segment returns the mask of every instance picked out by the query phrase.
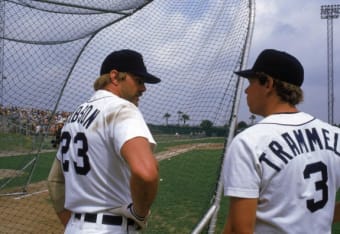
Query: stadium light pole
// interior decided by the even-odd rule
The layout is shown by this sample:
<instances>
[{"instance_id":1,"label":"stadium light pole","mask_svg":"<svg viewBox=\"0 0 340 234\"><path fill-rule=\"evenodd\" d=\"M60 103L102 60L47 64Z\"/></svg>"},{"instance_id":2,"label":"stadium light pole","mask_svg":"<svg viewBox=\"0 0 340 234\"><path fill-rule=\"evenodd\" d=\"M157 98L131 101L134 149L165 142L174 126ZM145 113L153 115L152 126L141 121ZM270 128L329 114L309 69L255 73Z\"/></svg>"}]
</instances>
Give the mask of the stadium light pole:
<instances>
[{"instance_id":1,"label":"stadium light pole","mask_svg":"<svg viewBox=\"0 0 340 234\"><path fill-rule=\"evenodd\" d=\"M334 124L333 107L334 109L334 90L333 83L334 79L333 60L333 19L338 18L339 18L340 12L340 5L322 5L321 8L321 19L327 19L327 50L328 82L328 123L333 124Z\"/></svg>"},{"instance_id":2,"label":"stadium light pole","mask_svg":"<svg viewBox=\"0 0 340 234\"><path fill-rule=\"evenodd\" d=\"M0 40L0 70L1 88L1 104L0 102L1 107L3 106L4 90L4 79L6 79L6 76L5 78L3 73L4 51L4 32L5 16L4 7L5 5L4 1L0 1Z\"/></svg>"},{"instance_id":3,"label":"stadium light pole","mask_svg":"<svg viewBox=\"0 0 340 234\"><path fill-rule=\"evenodd\" d=\"M4 105L4 80L8 78L2 75L1 78L1 101L0 106L3 107Z\"/></svg>"},{"instance_id":4,"label":"stadium light pole","mask_svg":"<svg viewBox=\"0 0 340 234\"><path fill-rule=\"evenodd\" d=\"M3 107L3 94L4 86L3 81L4 83L3 79L4 81L3 76L1 76L1 100L0 107Z\"/></svg>"}]
</instances>

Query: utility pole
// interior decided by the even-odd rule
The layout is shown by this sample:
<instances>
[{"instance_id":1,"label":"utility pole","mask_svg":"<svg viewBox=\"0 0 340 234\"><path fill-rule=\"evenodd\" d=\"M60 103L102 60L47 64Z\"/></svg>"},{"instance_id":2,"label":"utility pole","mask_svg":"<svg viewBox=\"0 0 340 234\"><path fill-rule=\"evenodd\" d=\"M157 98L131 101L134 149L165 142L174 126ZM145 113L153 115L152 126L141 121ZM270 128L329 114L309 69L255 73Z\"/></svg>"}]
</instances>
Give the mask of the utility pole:
<instances>
[{"instance_id":1,"label":"utility pole","mask_svg":"<svg viewBox=\"0 0 340 234\"><path fill-rule=\"evenodd\" d=\"M334 78L333 61L333 19L339 18L340 12L340 5L325 5L321 6L321 19L327 19L327 48L328 82L328 123L330 124L334 124L334 116L333 112L334 104L334 89L333 82Z\"/></svg>"},{"instance_id":2,"label":"utility pole","mask_svg":"<svg viewBox=\"0 0 340 234\"><path fill-rule=\"evenodd\" d=\"M0 77L1 85L0 96L1 98L0 107L3 107L4 91L4 80L5 78L3 72L4 64L4 35L5 17L4 6L5 2L2 0L0 0Z\"/></svg>"}]
</instances>

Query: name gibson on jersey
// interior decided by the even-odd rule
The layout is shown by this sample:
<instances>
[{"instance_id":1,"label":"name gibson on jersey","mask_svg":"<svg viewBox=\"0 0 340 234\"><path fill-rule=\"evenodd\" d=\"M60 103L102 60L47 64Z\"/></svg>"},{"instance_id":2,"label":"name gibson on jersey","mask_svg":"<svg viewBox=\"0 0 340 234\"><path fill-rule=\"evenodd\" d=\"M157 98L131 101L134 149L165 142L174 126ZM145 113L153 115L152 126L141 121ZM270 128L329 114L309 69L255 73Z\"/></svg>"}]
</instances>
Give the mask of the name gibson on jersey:
<instances>
[{"instance_id":1,"label":"name gibson on jersey","mask_svg":"<svg viewBox=\"0 0 340 234\"><path fill-rule=\"evenodd\" d=\"M260 163L268 166L279 172L283 166L287 164L297 156L305 153L323 150L331 151L340 157L340 150L339 133L335 132L330 132L329 130L322 128L320 129L313 128L309 129L303 129L295 130L281 134L280 142L275 140L271 141L268 145L269 150L272 152L275 157L271 159L264 151L261 155L259 159ZM282 146L282 139L288 146Z\"/></svg>"},{"instance_id":2,"label":"name gibson on jersey","mask_svg":"<svg viewBox=\"0 0 340 234\"><path fill-rule=\"evenodd\" d=\"M66 123L71 123L76 122L76 121L82 125L87 129L91 124L100 112L98 109L94 109L93 106L93 105L88 105L84 106L79 106L77 110L67 119Z\"/></svg>"}]
</instances>

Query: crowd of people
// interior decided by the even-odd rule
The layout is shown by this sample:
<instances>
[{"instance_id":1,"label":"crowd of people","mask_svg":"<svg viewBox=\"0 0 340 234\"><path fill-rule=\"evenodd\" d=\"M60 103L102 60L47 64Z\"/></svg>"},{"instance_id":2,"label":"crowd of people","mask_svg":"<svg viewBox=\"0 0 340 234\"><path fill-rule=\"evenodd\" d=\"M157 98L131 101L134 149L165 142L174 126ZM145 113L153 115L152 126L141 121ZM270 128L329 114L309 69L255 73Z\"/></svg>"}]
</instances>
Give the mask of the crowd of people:
<instances>
[{"instance_id":1,"label":"crowd of people","mask_svg":"<svg viewBox=\"0 0 340 234\"><path fill-rule=\"evenodd\" d=\"M26 135L37 135L42 134L55 135L59 126L63 124L66 120L70 113L69 112L59 111L53 115L53 111L34 108L25 108L13 106L9 106L5 107L0 105L0 132L7 133L14 133Z\"/></svg>"}]
</instances>

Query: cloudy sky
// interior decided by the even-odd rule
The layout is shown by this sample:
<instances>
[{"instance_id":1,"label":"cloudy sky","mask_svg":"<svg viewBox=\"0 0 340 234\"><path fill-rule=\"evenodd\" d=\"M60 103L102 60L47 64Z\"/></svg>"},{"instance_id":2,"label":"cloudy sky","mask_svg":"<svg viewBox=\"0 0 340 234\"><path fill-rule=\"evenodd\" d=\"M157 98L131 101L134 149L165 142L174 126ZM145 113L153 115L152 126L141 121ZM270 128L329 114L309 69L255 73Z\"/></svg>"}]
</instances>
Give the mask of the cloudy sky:
<instances>
[{"instance_id":1,"label":"cloudy sky","mask_svg":"<svg viewBox=\"0 0 340 234\"><path fill-rule=\"evenodd\" d=\"M258 54L265 48L273 48L286 51L294 55L300 60L304 67L305 71L305 81L302 87L304 91L305 99L303 103L298 106L300 110L307 112L325 121L328 121L328 109L327 52L327 19L320 19L320 9L322 5L329 5L340 4L340 0L281 0L256 0L256 10L255 25L252 44L248 61L248 67L252 66ZM333 26L334 84L334 122L340 124L340 82L340 18L333 20ZM243 93L240 105L239 119L249 122L249 114L245 99L245 94ZM257 116L257 121L261 118ZM247 82L243 84L246 86Z\"/></svg>"},{"instance_id":2,"label":"cloudy sky","mask_svg":"<svg viewBox=\"0 0 340 234\"><path fill-rule=\"evenodd\" d=\"M229 6L229 1L217 0L206 1L182 0L174 1L160 0L154 2L141 11L114 25L114 30L108 26L94 41L91 48L84 55L85 66L75 67L74 77L82 77L82 83L77 79L71 80L68 85L71 97L64 95L67 104L71 105L70 100L78 103L91 93L92 89L89 85L97 75L98 67L104 56L114 48L131 48L143 51L149 70L161 76L164 81L157 87L159 96L175 97L176 100L165 105L159 97L153 98L152 88L149 96L143 97L144 113L150 113L161 122L166 111L173 113L173 121L177 123L176 112L180 110L190 115L193 124L194 115L198 123L203 119L211 119L209 98L204 97L204 102L191 92L192 86L184 87L183 83L203 87L203 91L197 88L197 93L224 94L215 87L207 88L207 83L214 85L217 82L206 82L206 75L201 72L207 66L201 63L216 59L223 65L216 64L214 74L219 77L225 77L231 74L233 69L225 66L228 53L222 53L212 42L218 46L230 35L234 35L237 30L226 32L223 24L228 21L228 10L241 17L244 7L237 12ZM9 100L20 100L35 103L31 98L35 96L49 104L53 102L48 99L41 98L41 93L46 89L42 82L48 87L53 83L62 86L62 82L86 40L85 36L112 22L118 17L114 14L71 15L60 17L58 13L54 15L59 21L51 17L47 11L35 11L9 1L6 5L6 25L13 28L6 30L8 38L28 41L45 40L47 44L56 41L65 41L79 37L85 39L71 43L66 43L51 47L49 53L44 53L46 46L33 44L27 47L31 53L16 53L26 48L15 48L13 44L23 47L23 43L8 43L9 48L6 62L14 73L7 72L9 77L5 85L10 85L10 79L13 83L13 87L5 87L5 97ZM254 33L247 67L251 67L257 56L263 49L272 48L286 51L296 56L305 67L305 81L302 87L305 93L305 101L299 106L300 110L307 112L325 121L328 121L327 55L327 20L319 18L321 5L332 4L340 4L340 0L255 0L256 10ZM334 122L340 124L340 95L337 91L340 87L340 18L334 20ZM243 92L240 105L239 119L248 122L250 116ZM203 111L192 104L179 108L177 96L189 96L205 110ZM40 65L28 70L23 61L32 61L32 53L36 53L34 59ZM186 82L180 82L177 88L173 86L172 78L191 79ZM15 87L23 88L21 92L32 96L18 98ZM64 34L65 25L70 24L78 29ZM20 82L27 77L34 77L34 81L42 91L38 90L33 82ZM113 32L117 35L116 30L123 32L118 38L104 32ZM155 104L154 99L162 109L149 105L148 100ZM172 69L172 67L187 66L192 69ZM18 7L22 7L23 14L17 14ZM163 16L154 21L151 15ZM146 19L150 21L148 27L143 26ZM27 30L28 25L34 25L34 30ZM245 24L236 20L239 28ZM142 0L130 0L131 4ZM176 55L176 59L164 59ZM130 22L135 27L126 27ZM180 91L175 96L173 90ZM48 97L56 97L47 92ZM200 40L205 40L212 43L204 43ZM196 61L188 63L193 57ZM196 116L197 112L205 117ZM186 46L188 39L191 46ZM61 90L59 86L53 91ZM234 41L232 47L237 48ZM217 30L211 31L210 26ZM86 76L89 81L83 81ZM145 106L150 106L151 112ZM214 14L207 14L211 10ZM157 32L152 35L151 30ZM221 70L221 66L228 72ZM183 71L190 72L183 75ZM221 58L216 56L221 53ZM154 115L156 109L158 114ZM33 16L38 17L37 21ZM184 53L184 49L189 51Z\"/></svg>"}]
</instances>

